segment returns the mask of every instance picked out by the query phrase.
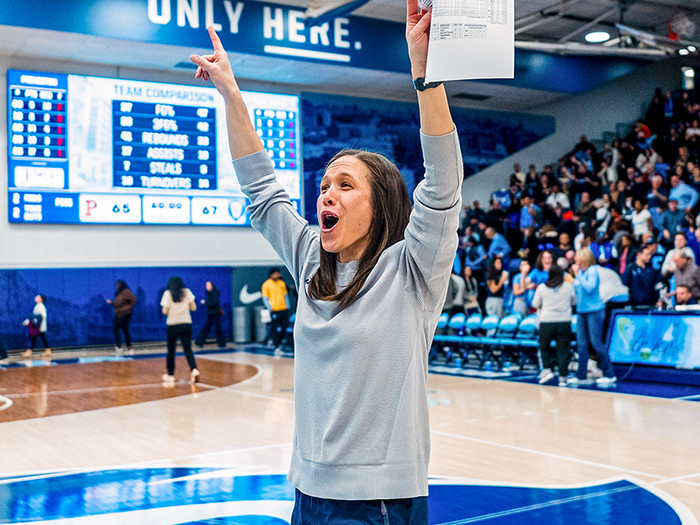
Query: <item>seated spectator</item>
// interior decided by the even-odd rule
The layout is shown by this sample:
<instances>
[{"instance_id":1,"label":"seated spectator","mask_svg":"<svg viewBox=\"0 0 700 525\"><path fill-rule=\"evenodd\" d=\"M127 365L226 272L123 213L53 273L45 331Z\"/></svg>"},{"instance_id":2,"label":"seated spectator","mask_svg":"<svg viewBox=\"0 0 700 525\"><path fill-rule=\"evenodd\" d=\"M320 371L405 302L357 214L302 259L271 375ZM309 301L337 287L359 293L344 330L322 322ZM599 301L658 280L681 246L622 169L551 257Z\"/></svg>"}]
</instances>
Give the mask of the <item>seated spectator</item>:
<instances>
[{"instance_id":1,"label":"seated spectator","mask_svg":"<svg viewBox=\"0 0 700 525\"><path fill-rule=\"evenodd\" d=\"M590 246L595 239L595 230L589 226L588 226L583 223L579 223L579 232L574 239L574 249L577 251Z\"/></svg>"},{"instance_id":2,"label":"seated spectator","mask_svg":"<svg viewBox=\"0 0 700 525\"><path fill-rule=\"evenodd\" d=\"M443 306L443 312L447 312L449 314L450 318L458 313L464 313L465 293L466 285L464 279L453 272L450 276L445 302Z\"/></svg>"},{"instance_id":3,"label":"seated spectator","mask_svg":"<svg viewBox=\"0 0 700 525\"><path fill-rule=\"evenodd\" d=\"M466 238L464 252L464 266L470 268L471 272L476 276L483 278L485 274L487 259L487 255L482 245L478 243L474 235L472 235Z\"/></svg>"},{"instance_id":4,"label":"seated spectator","mask_svg":"<svg viewBox=\"0 0 700 525\"><path fill-rule=\"evenodd\" d=\"M630 298L630 305L637 307L652 307L657 303L659 296L655 286L660 280L660 274L650 265L651 255L651 248L647 246L638 252L635 261L628 266L622 276L623 284L629 288Z\"/></svg>"},{"instance_id":5,"label":"seated spectator","mask_svg":"<svg viewBox=\"0 0 700 525\"><path fill-rule=\"evenodd\" d=\"M675 172L671 177L671 189L669 193L669 200L674 199L678 202L678 206L681 210L686 211L692 210L698 202L700 195L695 189L681 181L680 177Z\"/></svg>"},{"instance_id":6,"label":"seated spectator","mask_svg":"<svg viewBox=\"0 0 700 525\"><path fill-rule=\"evenodd\" d=\"M608 229L612 218L609 207L605 206L605 200L601 198L593 201L594 206L596 210L595 220L593 225L597 231L605 233Z\"/></svg>"},{"instance_id":7,"label":"seated spectator","mask_svg":"<svg viewBox=\"0 0 700 525\"><path fill-rule=\"evenodd\" d=\"M662 243L665 245L670 246L673 242L675 234L681 231L685 218L685 214L683 210L679 209L677 198L670 198L668 202L668 209L661 214L660 228L662 232Z\"/></svg>"},{"instance_id":8,"label":"seated spectator","mask_svg":"<svg viewBox=\"0 0 700 525\"><path fill-rule=\"evenodd\" d=\"M545 250L540 253L537 258L535 264L535 268L533 268L527 276L529 281L528 288L534 290L536 289L538 285L544 283L549 277L549 271L554 261L552 254L550 251Z\"/></svg>"},{"instance_id":9,"label":"seated spectator","mask_svg":"<svg viewBox=\"0 0 700 525\"><path fill-rule=\"evenodd\" d=\"M586 225L591 225L595 221L596 209L591 200L590 193L584 191L581 194L580 202L574 213L573 219L577 222L583 223Z\"/></svg>"},{"instance_id":10,"label":"seated spectator","mask_svg":"<svg viewBox=\"0 0 700 525\"><path fill-rule=\"evenodd\" d=\"M661 215L668 204L668 191L663 187L664 181L660 175L656 175L652 177L652 185L650 190L646 196L646 200L648 208L652 217L653 225L656 227L661 228L660 224L661 220Z\"/></svg>"},{"instance_id":11,"label":"seated spectator","mask_svg":"<svg viewBox=\"0 0 700 525\"><path fill-rule=\"evenodd\" d=\"M686 254L695 263L695 256L692 250L688 246L687 240L685 234L679 232L674 237L674 248L668 251L664 259L661 270L663 278L670 278L673 273L675 272L676 268L673 258L677 253L682 252Z\"/></svg>"},{"instance_id":12,"label":"seated spectator","mask_svg":"<svg viewBox=\"0 0 700 525\"><path fill-rule=\"evenodd\" d=\"M504 236L496 232L494 228L488 227L485 231L485 236L490 242L489 248L487 254L488 258L491 259L498 257L503 258L502 263L504 268L507 268L510 262L510 257L511 247Z\"/></svg>"},{"instance_id":13,"label":"seated spectator","mask_svg":"<svg viewBox=\"0 0 700 525\"><path fill-rule=\"evenodd\" d=\"M487 315L495 315L501 318L505 315L504 303L505 287L508 282L508 273L505 269L501 257L495 257L490 264L487 276L487 297L485 307Z\"/></svg>"},{"instance_id":14,"label":"seated spectator","mask_svg":"<svg viewBox=\"0 0 700 525\"><path fill-rule=\"evenodd\" d=\"M512 290L514 298L513 307L513 311L520 314L524 317L528 315L531 309L531 299L529 298L530 282L528 276L531 268L529 263L526 259L522 259L519 268L519 273L514 276L512 282Z\"/></svg>"},{"instance_id":15,"label":"seated spectator","mask_svg":"<svg viewBox=\"0 0 700 525\"><path fill-rule=\"evenodd\" d=\"M545 202L546 205L553 210L559 205L563 210L568 210L570 207L570 202L568 196L561 190L561 185L557 183L552 187L552 191L546 199Z\"/></svg>"},{"instance_id":16,"label":"seated spectator","mask_svg":"<svg viewBox=\"0 0 700 525\"><path fill-rule=\"evenodd\" d=\"M675 296L675 300L676 306L686 306L697 305L699 304L697 299L693 297L690 287L687 285L680 285L676 287Z\"/></svg>"},{"instance_id":17,"label":"seated spectator","mask_svg":"<svg viewBox=\"0 0 700 525\"><path fill-rule=\"evenodd\" d=\"M524 190L523 191L523 186L514 174L510 176L509 183L509 190L512 195L519 198L522 194Z\"/></svg>"},{"instance_id":18,"label":"seated spectator","mask_svg":"<svg viewBox=\"0 0 700 525\"><path fill-rule=\"evenodd\" d=\"M511 176L511 177L515 177L515 178L518 182L520 184L521 188L523 188L525 184L526 174L523 172L519 163L515 163L513 166L513 172Z\"/></svg>"},{"instance_id":19,"label":"seated spectator","mask_svg":"<svg viewBox=\"0 0 700 525\"><path fill-rule=\"evenodd\" d=\"M617 263L618 254L613 244L608 239L605 231L598 230L596 239L589 247L596 259L598 265L611 269L613 269Z\"/></svg>"},{"instance_id":20,"label":"seated spectator","mask_svg":"<svg viewBox=\"0 0 700 525\"><path fill-rule=\"evenodd\" d=\"M573 249L571 243L569 233L563 232L559 234L558 240L558 244L552 251L553 257L557 260L560 258L565 256L566 252Z\"/></svg>"},{"instance_id":21,"label":"seated spectator","mask_svg":"<svg viewBox=\"0 0 700 525\"><path fill-rule=\"evenodd\" d=\"M685 252L680 251L673 255L673 262L676 267L674 274L676 283L676 287L683 285L687 286L690 290L693 298L697 300L700 299L700 269Z\"/></svg>"},{"instance_id":22,"label":"seated spectator","mask_svg":"<svg viewBox=\"0 0 700 525\"><path fill-rule=\"evenodd\" d=\"M486 213L483 209L481 209L479 201L475 200L472 204L472 208L466 213L466 217L470 223L475 222L480 222L485 219ZM471 219L475 219L474 221Z\"/></svg>"},{"instance_id":23,"label":"seated spectator","mask_svg":"<svg viewBox=\"0 0 700 525\"><path fill-rule=\"evenodd\" d=\"M663 262L666 255L666 249L659 243L653 239L658 235L655 231L654 235L651 233L645 236L642 246L646 246L650 251L651 256L650 259L650 264L654 270L656 270L660 274Z\"/></svg>"},{"instance_id":24,"label":"seated spectator","mask_svg":"<svg viewBox=\"0 0 700 525\"><path fill-rule=\"evenodd\" d=\"M635 172L633 181L630 186L630 193L633 201L638 200L645 202L647 195L651 188L651 183L644 181L644 174L640 172Z\"/></svg>"},{"instance_id":25,"label":"seated spectator","mask_svg":"<svg viewBox=\"0 0 700 525\"><path fill-rule=\"evenodd\" d=\"M497 199L492 199L491 204L491 209L486 214L483 221L486 225L495 229L496 231L503 232L506 221L507 223L508 216L506 212L502 207L500 201Z\"/></svg>"},{"instance_id":26,"label":"seated spectator","mask_svg":"<svg viewBox=\"0 0 700 525\"><path fill-rule=\"evenodd\" d=\"M610 190L610 198L613 206L619 210L623 209L626 199L630 196L628 191L626 182L623 180L619 180L615 185L611 185Z\"/></svg>"},{"instance_id":27,"label":"seated spectator","mask_svg":"<svg viewBox=\"0 0 700 525\"><path fill-rule=\"evenodd\" d=\"M465 266L463 274L465 284L464 295L464 309L467 316L471 315L475 313L480 313L480 309L478 301L479 292L478 283L472 273L471 268Z\"/></svg>"},{"instance_id":28,"label":"seated spectator","mask_svg":"<svg viewBox=\"0 0 700 525\"><path fill-rule=\"evenodd\" d=\"M566 156L570 156L574 155L580 151L584 151L589 150L594 153L598 151L597 150L593 143L589 142L586 135L581 135L578 143L574 147Z\"/></svg>"},{"instance_id":29,"label":"seated spectator","mask_svg":"<svg viewBox=\"0 0 700 525\"><path fill-rule=\"evenodd\" d=\"M654 168L654 173L660 175L664 179L666 179L670 168L669 164L666 163L661 155L657 155L656 162Z\"/></svg>"},{"instance_id":30,"label":"seated spectator","mask_svg":"<svg viewBox=\"0 0 700 525\"><path fill-rule=\"evenodd\" d=\"M633 235L636 240L640 241L644 234L653 230L653 224L650 212L645 208L643 202L638 199L634 201L634 209L628 218L631 220L633 228Z\"/></svg>"},{"instance_id":31,"label":"seated spectator","mask_svg":"<svg viewBox=\"0 0 700 525\"><path fill-rule=\"evenodd\" d=\"M517 253L519 257L527 259L530 264L534 264L540 251L538 247L539 243L534 226L526 227L523 233L523 245Z\"/></svg>"},{"instance_id":32,"label":"seated spectator","mask_svg":"<svg viewBox=\"0 0 700 525\"><path fill-rule=\"evenodd\" d=\"M648 149L641 152L638 156L636 162L636 166L639 171L645 176L645 180L653 175L656 162L658 155L653 149Z\"/></svg>"},{"instance_id":33,"label":"seated spectator","mask_svg":"<svg viewBox=\"0 0 700 525\"><path fill-rule=\"evenodd\" d=\"M614 184L618 181L618 176L616 168L610 165L610 164L607 160L603 160L600 164L600 170L597 175L598 177L605 186L610 186Z\"/></svg>"},{"instance_id":34,"label":"seated spectator","mask_svg":"<svg viewBox=\"0 0 700 525\"><path fill-rule=\"evenodd\" d=\"M694 119L691 124L686 130L685 137L688 148L691 150L697 151L700 144L700 122L696 119Z\"/></svg>"},{"instance_id":35,"label":"seated spectator","mask_svg":"<svg viewBox=\"0 0 700 525\"><path fill-rule=\"evenodd\" d=\"M524 195L521 199L521 207L519 225L519 229L524 233L525 229L529 227L537 228L541 220L541 209L537 206L529 195Z\"/></svg>"},{"instance_id":36,"label":"seated spectator","mask_svg":"<svg viewBox=\"0 0 700 525\"><path fill-rule=\"evenodd\" d=\"M531 197L535 197L539 183L540 185L538 174L537 174L535 165L531 164L526 174L525 181L525 193Z\"/></svg>"},{"instance_id":37,"label":"seated spectator","mask_svg":"<svg viewBox=\"0 0 700 525\"><path fill-rule=\"evenodd\" d=\"M691 172L692 178L692 179L689 184L696 191L700 194L700 166L694 166Z\"/></svg>"}]
</instances>

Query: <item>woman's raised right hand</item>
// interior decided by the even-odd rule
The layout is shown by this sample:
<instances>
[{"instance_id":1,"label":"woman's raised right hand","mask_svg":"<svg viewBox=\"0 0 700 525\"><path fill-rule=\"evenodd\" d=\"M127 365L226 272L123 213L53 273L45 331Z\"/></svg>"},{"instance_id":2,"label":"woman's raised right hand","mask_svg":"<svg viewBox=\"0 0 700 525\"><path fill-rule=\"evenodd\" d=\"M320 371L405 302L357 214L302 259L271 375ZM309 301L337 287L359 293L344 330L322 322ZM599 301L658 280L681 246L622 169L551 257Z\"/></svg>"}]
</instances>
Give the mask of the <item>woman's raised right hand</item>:
<instances>
[{"instance_id":1,"label":"woman's raised right hand","mask_svg":"<svg viewBox=\"0 0 700 525\"><path fill-rule=\"evenodd\" d=\"M198 67L194 77L205 81L211 80L216 88L224 97L239 90L230 63L228 56L212 24L208 29L213 48L213 54L207 55L200 55L192 54L189 59Z\"/></svg>"}]
</instances>

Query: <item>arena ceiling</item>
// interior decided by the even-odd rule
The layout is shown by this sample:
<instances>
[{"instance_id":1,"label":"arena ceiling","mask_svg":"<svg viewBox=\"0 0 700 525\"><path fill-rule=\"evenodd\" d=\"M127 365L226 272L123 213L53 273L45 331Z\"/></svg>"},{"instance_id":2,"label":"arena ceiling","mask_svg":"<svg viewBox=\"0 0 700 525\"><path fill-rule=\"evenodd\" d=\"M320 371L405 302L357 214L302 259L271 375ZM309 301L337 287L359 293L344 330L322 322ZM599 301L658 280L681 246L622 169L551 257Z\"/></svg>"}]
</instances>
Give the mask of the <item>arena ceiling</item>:
<instances>
[{"instance_id":1,"label":"arena ceiling","mask_svg":"<svg viewBox=\"0 0 700 525\"><path fill-rule=\"evenodd\" d=\"M516 67L516 81L495 82L451 82L448 91L456 104L484 109L523 110L552 102L569 94L549 88L548 76L557 74L554 69L566 63L558 61L547 70L540 71L537 83L518 83L517 78L526 74L527 65L521 56L530 56L534 53L567 58L594 57L599 64L628 59L637 66L676 54L679 50L696 44L700 49L700 0L515 0L516 22L516 47L521 50ZM141 70L163 70L165 80L171 71L181 71L186 65L190 49L169 45L147 44L126 40L5 25L0 27L0 56L10 67L21 68L26 57L36 56L59 60L114 65L124 68L123 76L152 78L152 74ZM407 75L320 63L305 63L278 58L239 54L232 51L231 58L238 76L245 87L260 89L279 84L290 85L292 90L332 93L404 100L412 100L414 95ZM404 0L353 0L348 14L401 23L405 16ZM282 4L306 9L335 6L348 0L276 0ZM612 36L607 43L596 45L586 44L583 36L592 31L606 31Z\"/></svg>"}]
</instances>

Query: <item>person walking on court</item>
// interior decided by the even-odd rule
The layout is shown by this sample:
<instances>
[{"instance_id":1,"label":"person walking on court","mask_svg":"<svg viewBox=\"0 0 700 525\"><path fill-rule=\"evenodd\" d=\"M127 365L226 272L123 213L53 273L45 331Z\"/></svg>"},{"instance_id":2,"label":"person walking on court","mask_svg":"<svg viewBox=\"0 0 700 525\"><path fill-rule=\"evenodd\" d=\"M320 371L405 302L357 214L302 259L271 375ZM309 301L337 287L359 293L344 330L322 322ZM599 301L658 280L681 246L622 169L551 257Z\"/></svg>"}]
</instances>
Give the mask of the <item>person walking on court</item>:
<instances>
[{"instance_id":1,"label":"person walking on court","mask_svg":"<svg viewBox=\"0 0 700 525\"><path fill-rule=\"evenodd\" d=\"M415 189L413 210L405 184L397 167L382 155L360 150L342 150L329 161L321 181L317 208L321 232L312 229L299 214L275 176L275 170L251 122L226 53L212 26L208 29L215 49L212 55L190 57L198 67L195 77L212 81L225 100L230 147L237 177L250 202L251 223L272 245L292 275L300 291L295 326L295 430L289 479L296 489L291 524L393 523L427 525L428 463L430 444L427 391L428 346L436 329L457 248L463 162L444 86L425 82L431 13L419 11L416 0L408 0L406 35L412 74L417 88L425 177Z\"/></svg>"},{"instance_id":2,"label":"person walking on court","mask_svg":"<svg viewBox=\"0 0 700 525\"><path fill-rule=\"evenodd\" d=\"M191 312L197 309L195 297L190 290L186 288L181 278L177 276L172 276L167 283L167 288L162 297L160 304L163 312L167 317L166 321L167 353L166 363L167 373L163 375L163 381L167 384L174 384L175 361L177 340L180 339L187 360L191 371L190 376L190 383L198 382L200 376L192 350L192 325Z\"/></svg>"},{"instance_id":3,"label":"person walking on court","mask_svg":"<svg viewBox=\"0 0 700 525\"><path fill-rule=\"evenodd\" d=\"M215 330L216 341L219 348L226 348L226 341L221 324L221 320L223 313L220 302L220 292L211 281L207 281L205 285L206 291L206 298L201 300L201 304L206 306L206 321L205 325L199 333L195 344L200 347L204 346L212 325L214 326Z\"/></svg>"},{"instance_id":4,"label":"person walking on court","mask_svg":"<svg viewBox=\"0 0 700 525\"><path fill-rule=\"evenodd\" d=\"M48 344L46 335L48 325L47 320L46 297L40 294L35 296L35 305L32 311L31 317L24 320L23 325L29 327L30 335L30 348L21 353L21 357L30 357L36 344L37 338L41 338L44 348L43 356L48 357L52 355L52 351Z\"/></svg>"},{"instance_id":5,"label":"person walking on court","mask_svg":"<svg viewBox=\"0 0 700 525\"><path fill-rule=\"evenodd\" d=\"M574 286L564 280L564 272L557 264L553 264L549 268L547 281L537 286L533 300L533 305L537 310L537 319L539 326L539 346L543 365L543 369L538 378L539 384L545 384L554 378L555 364L559 375L558 385L566 387L571 348L571 331L572 309L576 299ZM552 341L556 341L556 352L553 352L551 345Z\"/></svg>"},{"instance_id":6,"label":"person walking on court","mask_svg":"<svg viewBox=\"0 0 700 525\"><path fill-rule=\"evenodd\" d=\"M575 385L587 379L589 352L588 346L590 342L598 356L603 376L597 379L596 383L600 386L607 387L613 385L617 380L612 363L609 357L608 348L604 341L603 328L605 316L605 304L601 297L599 288L600 278L595 257L590 249L584 248L576 252L574 269L575 277L574 285L576 294L577 313L578 317L577 326L577 336L578 368L575 378L569 378L569 384Z\"/></svg>"},{"instance_id":7,"label":"person walking on court","mask_svg":"<svg viewBox=\"0 0 700 525\"><path fill-rule=\"evenodd\" d=\"M261 289L263 302L265 306L270 312L270 336L274 350L279 350L285 338L289 319L290 302L286 285L282 278L282 274L278 268L271 268L268 274L269 278L263 284Z\"/></svg>"},{"instance_id":8,"label":"person walking on court","mask_svg":"<svg viewBox=\"0 0 700 525\"><path fill-rule=\"evenodd\" d=\"M114 308L113 331L115 342L115 352L121 353L125 352L121 345L121 332L123 332L126 346L127 353L133 353L131 336L129 328L130 322L137 299L128 286L125 281L120 279L116 284L116 292L113 300L107 299L106 302Z\"/></svg>"}]
</instances>

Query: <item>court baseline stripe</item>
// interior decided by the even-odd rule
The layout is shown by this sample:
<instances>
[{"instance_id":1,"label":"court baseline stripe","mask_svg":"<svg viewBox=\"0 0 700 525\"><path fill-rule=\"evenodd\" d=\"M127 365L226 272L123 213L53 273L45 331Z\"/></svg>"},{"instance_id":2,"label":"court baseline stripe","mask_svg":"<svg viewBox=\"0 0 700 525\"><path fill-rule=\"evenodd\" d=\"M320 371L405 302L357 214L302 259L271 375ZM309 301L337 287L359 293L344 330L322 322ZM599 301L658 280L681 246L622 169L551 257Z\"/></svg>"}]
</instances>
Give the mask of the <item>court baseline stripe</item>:
<instances>
[{"instance_id":1,"label":"court baseline stripe","mask_svg":"<svg viewBox=\"0 0 700 525\"><path fill-rule=\"evenodd\" d=\"M512 445L490 441L442 431L435 430L431 430L431 433L472 442L534 454L563 460L575 462L601 468L661 479L665 477L648 473L605 464L567 456Z\"/></svg>"},{"instance_id":2,"label":"court baseline stripe","mask_svg":"<svg viewBox=\"0 0 700 525\"><path fill-rule=\"evenodd\" d=\"M695 473L689 474L672 478L669 478L658 481L652 482L649 483L656 485L673 482L685 480L690 478L699 477L700 477L700 473Z\"/></svg>"},{"instance_id":3,"label":"court baseline stripe","mask_svg":"<svg viewBox=\"0 0 700 525\"><path fill-rule=\"evenodd\" d=\"M249 396L256 397L264 399L276 401L280 401L284 402L288 404L294 404L294 400L285 399L268 395L249 392L244 391L240 390L233 390L229 388L234 387L238 385L232 385L229 387L222 387L221 390L232 394L236 394Z\"/></svg>"}]
</instances>

